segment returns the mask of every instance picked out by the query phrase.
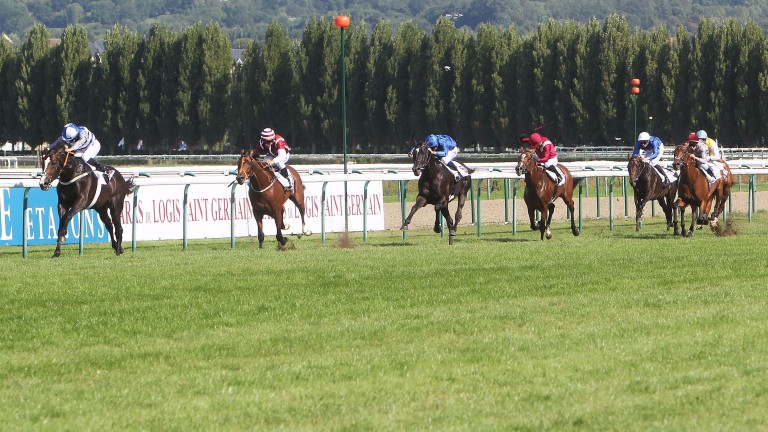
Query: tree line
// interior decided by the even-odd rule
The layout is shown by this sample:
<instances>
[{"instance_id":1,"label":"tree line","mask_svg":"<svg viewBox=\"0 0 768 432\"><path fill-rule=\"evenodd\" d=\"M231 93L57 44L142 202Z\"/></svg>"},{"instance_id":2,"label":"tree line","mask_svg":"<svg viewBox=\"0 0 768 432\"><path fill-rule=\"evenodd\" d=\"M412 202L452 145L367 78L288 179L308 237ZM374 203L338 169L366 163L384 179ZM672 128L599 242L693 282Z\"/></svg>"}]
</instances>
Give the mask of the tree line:
<instances>
[{"instance_id":1,"label":"tree line","mask_svg":"<svg viewBox=\"0 0 768 432\"><path fill-rule=\"evenodd\" d=\"M400 153L413 133L420 139L432 132L453 135L462 148L477 147L497 152L515 146L517 136L543 124L542 133L564 145L630 145L636 131L649 130L667 142L680 142L693 130L705 129L727 146L761 145L768 126L768 46L764 32L752 22L702 20L694 34L681 26L671 32L663 26L634 31L625 18L614 14L602 21L592 20L586 24L551 20L541 24L535 32L522 36L516 29L481 24L476 33L457 28L450 18L440 18L430 34L408 22L395 29L389 21L380 21L370 32L364 23L345 30L346 107L348 152L355 153ZM0 140L36 144L55 140L66 122L88 126L102 140L102 154L116 153L121 138L131 146L142 139L146 152L161 153L176 147L181 139L198 151L231 152L254 145L262 128L271 127L287 138L296 153L338 153L342 152L341 31L323 18L309 20L300 39L291 39L283 26L272 21L262 42L251 42L234 62L230 40L218 24L196 24L177 32L157 23L145 37L116 25L106 35L103 55L91 56L85 27L67 26L59 43L51 46L49 32L41 23L33 26L19 47L0 40ZM640 94L631 95L631 79L640 78Z\"/></svg>"}]
</instances>

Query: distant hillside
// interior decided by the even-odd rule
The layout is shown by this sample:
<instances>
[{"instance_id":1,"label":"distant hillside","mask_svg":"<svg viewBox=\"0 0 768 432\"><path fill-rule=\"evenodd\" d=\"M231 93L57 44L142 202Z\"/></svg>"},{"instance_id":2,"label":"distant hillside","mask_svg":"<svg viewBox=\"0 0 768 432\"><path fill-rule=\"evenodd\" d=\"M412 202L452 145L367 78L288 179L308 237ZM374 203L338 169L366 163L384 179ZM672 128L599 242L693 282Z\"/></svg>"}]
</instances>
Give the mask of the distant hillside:
<instances>
[{"instance_id":1,"label":"distant hillside","mask_svg":"<svg viewBox=\"0 0 768 432\"><path fill-rule=\"evenodd\" d=\"M250 39L263 40L267 26L272 21L277 21L290 32L291 37L300 38L307 20L313 17L329 18L342 13L350 16L354 26L366 21L371 29L382 18L396 25L409 20L428 31L440 16L451 16L457 27L475 30L480 23L489 23L503 27L515 26L521 34L535 30L538 24L550 19L586 22L593 17L602 20L610 14L624 15L632 27L647 28L664 25L670 28L682 26L694 31L702 17L719 18L734 18L743 22L751 20L764 30L768 30L768 2L736 0L674 0L647 2L619 0L559 0L553 1L499 0L235 0L101 0L88 1L0 0L0 30L15 40L22 39L33 22L41 22L56 36L69 24L80 24L87 29L91 40L103 39L106 32L116 24L145 34L155 22L161 21L178 30L197 22L218 22L238 47Z\"/></svg>"}]
</instances>

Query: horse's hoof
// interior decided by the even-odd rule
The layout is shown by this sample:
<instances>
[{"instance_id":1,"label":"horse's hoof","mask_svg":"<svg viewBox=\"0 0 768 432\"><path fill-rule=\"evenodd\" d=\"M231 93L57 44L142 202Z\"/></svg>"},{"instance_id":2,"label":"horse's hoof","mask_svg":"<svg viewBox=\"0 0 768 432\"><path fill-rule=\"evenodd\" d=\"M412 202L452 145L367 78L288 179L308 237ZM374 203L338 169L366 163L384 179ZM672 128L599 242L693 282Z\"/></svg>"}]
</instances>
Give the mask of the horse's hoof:
<instances>
[{"instance_id":1,"label":"horse's hoof","mask_svg":"<svg viewBox=\"0 0 768 432\"><path fill-rule=\"evenodd\" d=\"M283 228L281 229L285 230L289 230L290 228L290 224L283 224Z\"/></svg>"},{"instance_id":2,"label":"horse's hoof","mask_svg":"<svg viewBox=\"0 0 768 432\"><path fill-rule=\"evenodd\" d=\"M572 232L574 236L579 236L580 234L580 232L578 228L574 228L573 230L572 228Z\"/></svg>"},{"instance_id":3,"label":"horse's hoof","mask_svg":"<svg viewBox=\"0 0 768 432\"><path fill-rule=\"evenodd\" d=\"M545 236L547 240L551 240L552 236L552 233L551 232L547 232Z\"/></svg>"},{"instance_id":4,"label":"horse's hoof","mask_svg":"<svg viewBox=\"0 0 768 432\"><path fill-rule=\"evenodd\" d=\"M457 232L456 234L456 230L449 230L449 236L456 236Z\"/></svg>"},{"instance_id":5,"label":"horse's hoof","mask_svg":"<svg viewBox=\"0 0 768 432\"><path fill-rule=\"evenodd\" d=\"M312 235L312 231L310 230L306 230L302 233L307 236L311 236Z\"/></svg>"},{"instance_id":6,"label":"horse's hoof","mask_svg":"<svg viewBox=\"0 0 768 432\"><path fill-rule=\"evenodd\" d=\"M408 226L406 225L402 225L400 229L402 231L408 231Z\"/></svg>"},{"instance_id":7,"label":"horse's hoof","mask_svg":"<svg viewBox=\"0 0 768 432\"><path fill-rule=\"evenodd\" d=\"M692 237L693 231L690 231L686 233L685 236L686 237L690 237L688 238Z\"/></svg>"},{"instance_id":8,"label":"horse's hoof","mask_svg":"<svg viewBox=\"0 0 768 432\"><path fill-rule=\"evenodd\" d=\"M441 229L439 226L435 226L434 228L433 226L433 231L436 233L441 233L442 230Z\"/></svg>"}]
</instances>

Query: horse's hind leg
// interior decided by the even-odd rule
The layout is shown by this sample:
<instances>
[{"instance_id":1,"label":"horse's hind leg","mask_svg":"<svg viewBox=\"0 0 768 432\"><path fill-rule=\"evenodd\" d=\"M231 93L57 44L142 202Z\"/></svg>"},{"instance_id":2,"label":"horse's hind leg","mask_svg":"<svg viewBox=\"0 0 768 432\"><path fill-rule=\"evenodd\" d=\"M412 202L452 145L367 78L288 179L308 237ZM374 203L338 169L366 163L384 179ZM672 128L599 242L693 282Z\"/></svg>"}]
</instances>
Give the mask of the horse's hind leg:
<instances>
[{"instance_id":1,"label":"horse's hind leg","mask_svg":"<svg viewBox=\"0 0 768 432\"><path fill-rule=\"evenodd\" d=\"M117 240L116 235L116 229L112 219L109 214L109 206L105 206L98 209L97 210L98 215L105 226L108 232L110 237L111 245L116 254L119 255L123 252L120 244Z\"/></svg>"},{"instance_id":2,"label":"horse's hind leg","mask_svg":"<svg viewBox=\"0 0 768 432\"><path fill-rule=\"evenodd\" d=\"M299 184L296 188L296 192L292 193L289 198L294 204L299 211L301 219L302 227L301 232L296 236L300 238L303 234L308 236L312 234L311 230L306 229L305 216L305 205L303 199L303 186ZM296 195L300 192L300 196Z\"/></svg>"},{"instance_id":3,"label":"horse's hind leg","mask_svg":"<svg viewBox=\"0 0 768 432\"><path fill-rule=\"evenodd\" d=\"M545 225L545 236L547 240L551 239L552 235L550 227L555 208L555 204L550 202L547 206L547 214L546 218L542 217L542 221L546 220Z\"/></svg>"},{"instance_id":4,"label":"horse's hind leg","mask_svg":"<svg viewBox=\"0 0 768 432\"><path fill-rule=\"evenodd\" d=\"M564 195L563 200L565 203L570 214L571 229L574 236L578 236L580 233L580 231L576 225L575 220L575 208L573 199L571 198L566 199Z\"/></svg>"}]
</instances>

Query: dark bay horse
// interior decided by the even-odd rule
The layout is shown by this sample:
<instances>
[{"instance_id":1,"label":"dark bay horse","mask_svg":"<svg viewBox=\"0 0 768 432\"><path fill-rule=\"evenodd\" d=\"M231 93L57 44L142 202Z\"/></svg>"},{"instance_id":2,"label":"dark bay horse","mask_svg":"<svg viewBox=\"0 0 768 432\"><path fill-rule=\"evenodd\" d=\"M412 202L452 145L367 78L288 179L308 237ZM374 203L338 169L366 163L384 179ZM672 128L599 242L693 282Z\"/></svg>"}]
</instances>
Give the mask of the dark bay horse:
<instances>
[{"instance_id":1,"label":"dark bay horse","mask_svg":"<svg viewBox=\"0 0 768 432\"><path fill-rule=\"evenodd\" d=\"M574 188L581 181L572 176L568 169L562 165L558 165L566 179L564 185L558 186L546 173L542 167L538 166L533 156L533 150L526 150L522 148L515 171L519 175L524 175L525 182L524 199L527 206L531 229L540 231L542 240L551 239L552 235L550 225L555 206L555 200L561 197L570 212L571 229L574 236L581 234L575 224L575 217L573 195ZM534 215L536 210L540 211L541 219L536 223Z\"/></svg>"},{"instance_id":2,"label":"dark bay horse","mask_svg":"<svg viewBox=\"0 0 768 432\"><path fill-rule=\"evenodd\" d=\"M406 231L415 213L421 208L428 204L434 205L435 211L435 223L433 229L435 233L440 233L440 215L444 216L449 232L449 244L453 244L453 238L456 234L456 229L462 217L462 209L466 201L468 192L471 185L471 175L456 181L453 174L425 144L417 144L413 140L411 154L414 162L412 168L414 175L419 176L418 185L418 196L409 214L400 229ZM451 217L448 204L455 197L458 202L455 217ZM471 174L472 170L467 170Z\"/></svg>"},{"instance_id":3,"label":"dark bay horse","mask_svg":"<svg viewBox=\"0 0 768 432\"><path fill-rule=\"evenodd\" d=\"M667 229L674 227L674 235L680 235L676 207L674 201L677 193L678 183L674 181L665 187L655 168L650 163L640 156L633 156L629 158L628 167L628 174L630 183L634 191L634 200L636 208L636 231L641 229L643 211L645 204L649 201L657 200L664 212L667 223Z\"/></svg>"},{"instance_id":4,"label":"dark bay horse","mask_svg":"<svg viewBox=\"0 0 768 432\"><path fill-rule=\"evenodd\" d=\"M122 241L123 230L120 217L123 209L125 197L131 193L133 188L132 178L127 180L116 169L109 182L104 184L102 174L93 170L85 161L66 150L65 146L61 145L44 151L41 156L43 171L39 184L42 190L48 190L54 179L60 179L57 187L59 222L57 242L53 257L60 257L61 247L67 236L67 226L76 213L86 209L95 209L109 233L112 247L117 255L123 254Z\"/></svg>"},{"instance_id":5,"label":"dark bay horse","mask_svg":"<svg viewBox=\"0 0 768 432\"><path fill-rule=\"evenodd\" d=\"M710 185L704 173L697 167L696 158L701 156L695 154L695 147L686 143L676 146L674 153L674 167L680 170L680 177L676 204L680 212L680 221L683 236L692 236L695 222L702 226L708 222L712 227L716 226L718 217L723 210L728 199L733 180L729 167L723 162L724 166L723 175ZM692 218L690 229L686 230L684 223L684 213L687 206L691 206ZM697 209L699 214L696 218Z\"/></svg>"},{"instance_id":6,"label":"dark bay horse","mask_svg":"<svg viewBox=\"0 0 768 432\"><path fill-rule=\"evenodd\" d=\"M253 214L258 226L258 234L259 248L263 248L264 235L262 218L267 215L275 219L276 229L276 237L280 247L284 246L289 239L283 236L282 229L289 229L284 223L283 215L285 202L290 199L299 211L302 223L302 232L297 236L312 235L311 231L306 229L305 220L304 186L301 177L293 167L287 166L294 180L293 191L286 191L267 162L263 160L259 160L252 150L248 151L243 150L238 161L236 182L241 185L249 178L248 194Z\"/></svg>"}]
</instances>

